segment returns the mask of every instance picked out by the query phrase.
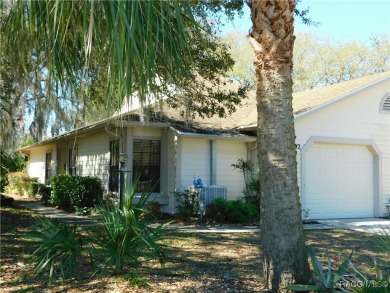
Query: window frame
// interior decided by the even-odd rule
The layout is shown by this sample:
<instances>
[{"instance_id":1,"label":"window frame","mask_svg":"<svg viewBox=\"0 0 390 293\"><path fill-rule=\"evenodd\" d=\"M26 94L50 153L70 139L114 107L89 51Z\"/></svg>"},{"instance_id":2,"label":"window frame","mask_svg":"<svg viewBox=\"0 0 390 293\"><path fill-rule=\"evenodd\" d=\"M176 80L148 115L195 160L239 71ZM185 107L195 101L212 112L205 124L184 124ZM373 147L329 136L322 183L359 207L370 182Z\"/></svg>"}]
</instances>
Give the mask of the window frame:
<instances>
[{"instance_id":1,"label":"window frame","mask_svg":"<svg viewBox=\"0 0 390 293\"><path fill-rule=\"evenodd\" d=\"M133 182L139 175L139 179L138 186L136 192L143 192L146 186L150 183L152 184L152 193L159 193L161 189L160 185L161 171L161 139L153 138L149 139L143 138L134 138L133 141L133 154L132 171ZM140 143L140 148L135 144ZM145 146L145 144L149 144L149 146Z\"/></svg>"},{"instance_id":2,"label":"window frame","mask_svg":"<svg viewBox=\"0 0 390 293\"><path fill-rule=\"evenodd\" d=\"M52 176L53 178L53 152L50 150L45 153L45 176L44 181L46 185L49 185L50 182L49 181ZM50 161L48 161L48 154L49 156Z\"/></svg>"},{"instance_id":3,"label":"window frame","mask_svg":"<svg viewBox=\"0 0 390 293\"><path fill-rule=\"evenodd\" d=\"M118 139L111 139L109 143L109 151L110 155L109 164L109 181L108 188L110 192L118 192L119 190L119 168L120 144L120 140ZM115 147L115 151L117 152L116 157L112 152L114 147ZM116 146L113 145L116 143Z\"/></svg>"}]
</instances>

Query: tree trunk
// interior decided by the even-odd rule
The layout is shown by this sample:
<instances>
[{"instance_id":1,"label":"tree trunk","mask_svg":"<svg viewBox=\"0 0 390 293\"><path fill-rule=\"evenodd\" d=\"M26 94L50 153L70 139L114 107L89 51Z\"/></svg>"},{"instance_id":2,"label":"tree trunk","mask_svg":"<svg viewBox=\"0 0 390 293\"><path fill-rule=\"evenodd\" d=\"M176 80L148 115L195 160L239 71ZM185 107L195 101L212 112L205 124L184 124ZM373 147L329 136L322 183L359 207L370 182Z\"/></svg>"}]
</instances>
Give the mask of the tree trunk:
<instances>
[{"instance_id":1,"label":"tree trunk","mask_svg":"<svg viewBox=\"0 0 390 293\"><path fill-rule=\"evenodd\" d=\"M252 16L253 29L250 35L250 39L255 51L255 63L257 83L258 131L258 151L260 171L261 201L262 223L261 222L262 235L261 240L263 256L263 271L267 288L277 292L286 276L290 276L295 282L306 283L310 280L310 271L306 253L297 180L297 170L294 123L292 105L292 62L294 37L293 32L293 16L295 5L294 0L254 0L250 3Z\"/></svg>"}]
</instances>

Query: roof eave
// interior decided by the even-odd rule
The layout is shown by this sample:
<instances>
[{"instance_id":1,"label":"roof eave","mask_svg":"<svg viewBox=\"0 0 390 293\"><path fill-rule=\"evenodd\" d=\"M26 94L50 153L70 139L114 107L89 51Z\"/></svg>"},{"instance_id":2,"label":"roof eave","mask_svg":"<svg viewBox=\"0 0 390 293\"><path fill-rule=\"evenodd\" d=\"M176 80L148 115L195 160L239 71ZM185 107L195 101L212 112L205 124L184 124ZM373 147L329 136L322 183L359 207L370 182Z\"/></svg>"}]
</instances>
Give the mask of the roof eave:
<instances>
[{"instance_id":1,"label":"roof eave","mask_svg":"<svg viewBox=\"0 0 390 293\"><path fill-rule=\"evenodd\" d=\"M256 141L256 137L252 137L244 135L234 136L236 135L226 134L222 135L214 134L207 134L191 133L180 131L175 128L171 126L170 125L170 129L175 132L178 136L188 138L202 139L206 138L214 140L235 140L240 141L251 142Z\"/></svg>"}]
</instances>

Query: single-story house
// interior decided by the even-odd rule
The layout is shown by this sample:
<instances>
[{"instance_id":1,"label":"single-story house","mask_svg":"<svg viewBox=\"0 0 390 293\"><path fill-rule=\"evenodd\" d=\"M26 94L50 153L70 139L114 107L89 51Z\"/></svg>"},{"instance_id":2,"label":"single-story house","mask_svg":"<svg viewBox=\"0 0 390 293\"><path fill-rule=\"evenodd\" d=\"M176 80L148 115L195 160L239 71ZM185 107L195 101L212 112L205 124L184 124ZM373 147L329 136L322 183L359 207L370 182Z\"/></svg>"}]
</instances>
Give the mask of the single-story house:
<instances>
[{"instance_id":1,"label":"single-story house","mask_svg":"<svg viewBox=\"0 0 390 293\"><path fill-rule=\"evenodd\" d=\"M194 177L200 177L206 185L224 187L230 200L242 196L245 184L243 176L231 166L239 158L256 161L256 127L257 119L255 96L252 92L237 111L227 118L184 119L177 110L162 106L147 122L135 111L116 117L109 118L20 149L29 158L28 171L30 176L37 177L43 182L53 175L63 173L96 176L101 179L107 191L118 191L119 153L128 153L126 165L127 185L131 184L132 177L139 171L141 175L139 190L143 190L143 183L153 179L157 182L154 192L164 212L175 212L175 200L172 192L192 185ZM382 216L389 212L387 205L390 200L390 72L385 72L292 95L295 121L299 185L303 210L309 210L309 216L314 219L335 218L346 218Z\"/></svg>"}]
</instances>

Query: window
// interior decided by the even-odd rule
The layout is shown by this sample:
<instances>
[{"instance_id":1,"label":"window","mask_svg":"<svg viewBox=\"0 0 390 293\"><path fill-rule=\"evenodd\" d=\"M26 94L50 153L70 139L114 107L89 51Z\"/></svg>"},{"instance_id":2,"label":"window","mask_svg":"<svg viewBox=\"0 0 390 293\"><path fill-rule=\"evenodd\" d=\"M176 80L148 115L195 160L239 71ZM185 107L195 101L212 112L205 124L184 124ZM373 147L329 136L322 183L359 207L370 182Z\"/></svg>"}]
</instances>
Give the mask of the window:
<instances>
[{"instance_id":1,"label":"window","mask_svg":"<svg viewBox=\"0 0 390 293\"><path fill-rule=\"evenodd\" d=\"M135 139L133 143L133 180L138 176L140 176L138 188L137 192L142 192L147 184L150 183L153 187L153 192L160 192L160 186L159 182L160 176L160 140L145 140Z\"/></svg>"},{"instance_id":2,"label":"window","mask_svg":"<svg viewBox=\"0 0 390 293\"><path fill-rule=\"evenodd\" d=\"M77 150L77 146L73 147L74 148L69 149L68 154L68 174L72 175L76 175L76 168Z\"/></svg>"},{"instance_id":3,"label":"window","mask_svg":"<svg viewBox=\"0 0 390 293\"><path fill-rule=\"evenodd\" d=\"M112 140L114 141L110 141L110 163L109 184L109 191L114 192L118 192L119 180L119 140Z\"/></svg>"},{"instance_id":4,"label":"window","mask_svg":"<svg viewBox=\"0 0 390 293\"><path fill-rule=\"evenodd\" d=\"M48 152L47 154L46 152L45 163L45 184L48 185L49 185L49 181L52 176L52 152Z\"/></svg>"},{"instance_id":5,"label":"window","mask_svg":"<svg viewBox=\"0 0 390 293\"><path fill-rule=\"evenodd\" d=\"M387 94L382 100L380 110L381 113L390 113L390 94Z\"/></svg>"}]
</instances>

